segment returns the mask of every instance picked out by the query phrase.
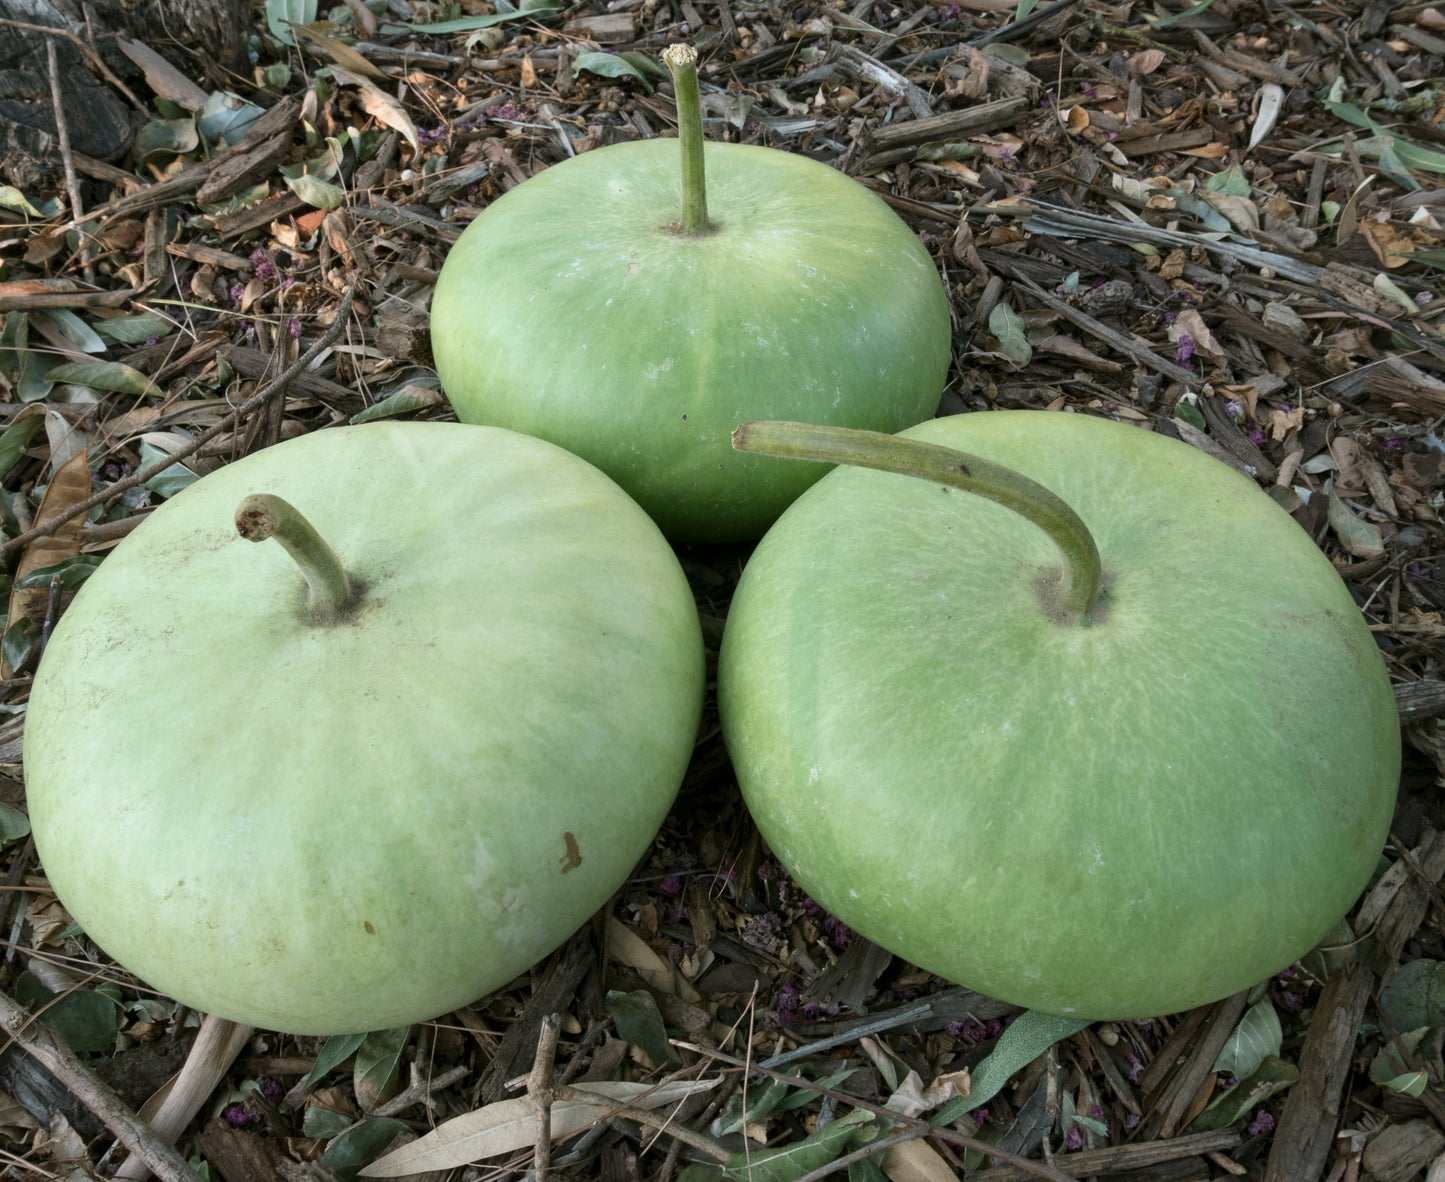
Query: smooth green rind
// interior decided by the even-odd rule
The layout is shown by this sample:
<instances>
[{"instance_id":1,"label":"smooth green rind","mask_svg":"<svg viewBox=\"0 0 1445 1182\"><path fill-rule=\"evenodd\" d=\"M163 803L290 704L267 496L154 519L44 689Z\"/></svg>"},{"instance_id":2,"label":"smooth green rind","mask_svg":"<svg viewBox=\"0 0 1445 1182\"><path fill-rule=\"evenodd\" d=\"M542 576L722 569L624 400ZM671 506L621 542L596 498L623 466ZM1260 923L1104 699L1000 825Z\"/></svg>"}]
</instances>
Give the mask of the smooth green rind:
<instances>
[{"instance_id":1,"label":"smooth green rind","mask_svg":"<svg viewBox=\"0 0 1445 1182\"><path fill-rule=\"evenodd\" d=\"M1378 650L1338 575L1304 532L1251 482L1194 449L1134 428L1077 415L1001 411L936 420L904 433L1006 463L1068 500L1093 532L1104 563L1107 617L1100 623L1057 624L1040 606L1037 585L1058 554L1044 534L1000 506L895 474L840 468L802 497L757 547L731 605L718 671L724 734L750 810L775 853L819 902L869 938L929 970L1017 1005L1092 1018L1141 1017L1187 1009L1249 986L1304 954L1352 904L1374 868L1393 811L1400 757L1395 704Z\"/></svg>"},{"instance_id":2,"label":"smooth green rind","mask_svg":"<svg viewBox=\"0 0 1445 1182\"><path fill-rule=\"evenodd\" d=\"M937 407L951 354L948 301L931 260L916 238L880 199L855 182L815 161L767 148L706 144L708 210L716 232L701 236L680 235L681 185L676 141L655 140L601 148L545 170L494 202L465 231L443 265L432 305L432 350L449 399L463 421L499 424L548 439L590 460L618 481L672 537L719 541L757 537L796 496L826 470L822 465L784 465L731 451L730 431L748 419L786 418L894 432L929 417Z\"/></svg>"},{"instance_id":3,"label":"smooth green rind","mask_svg":"<svg viewBox=\"0 0 1445 1182\"><path fill-rule=\"evenodd\" d=\"M104 562L66 612L45 655L29 705L25 757L28 801L42 864L61 899L100 946L150 984L198 1008L263 1028L319 1034L399 1026L439 1015L506 983L568 937L624 880L670 807L690 756L701 706L704 654L693 600L675 557L651 521L599 472L549 444L501 430L445 424L374 424L313 434L263 451L211 474L164 505ZM308 623L303 575L280 546L255 545L236 536L232 514L244 494L282 494L305 513L364 590L357 608L331 624Z\"/></svg>"}]
</instances>

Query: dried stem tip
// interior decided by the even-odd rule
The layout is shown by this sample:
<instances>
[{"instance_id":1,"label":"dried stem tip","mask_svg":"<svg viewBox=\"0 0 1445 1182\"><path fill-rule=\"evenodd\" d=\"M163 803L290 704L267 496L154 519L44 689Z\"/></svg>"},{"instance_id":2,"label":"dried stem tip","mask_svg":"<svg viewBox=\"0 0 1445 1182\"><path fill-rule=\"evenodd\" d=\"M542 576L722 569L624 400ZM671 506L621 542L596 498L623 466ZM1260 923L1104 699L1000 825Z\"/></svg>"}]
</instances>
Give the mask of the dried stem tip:
<instances>
[{"instance_id":1,"label":"dried stem tip","mask_svg":"<svg viewBox=\"0 0 1445 1182\"><path fill-rule=\"evenodd\" d=\"M237 510L235 524L240 537L259 543L274 536L283 546L300 568L307 582L309 609L314 623L321 623L336 619L354 604L355 596L352 586L338 558L305 517L285 499L269 494L253 494L243 500Z\"/></svg>"}]
</instances>

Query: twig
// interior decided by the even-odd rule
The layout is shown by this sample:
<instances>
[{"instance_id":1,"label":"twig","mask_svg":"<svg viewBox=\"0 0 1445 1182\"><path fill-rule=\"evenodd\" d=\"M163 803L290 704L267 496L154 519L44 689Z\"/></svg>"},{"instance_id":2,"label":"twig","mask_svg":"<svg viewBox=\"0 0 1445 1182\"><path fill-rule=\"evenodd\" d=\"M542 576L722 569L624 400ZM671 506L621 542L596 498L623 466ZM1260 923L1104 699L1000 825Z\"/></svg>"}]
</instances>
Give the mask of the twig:
<instances>
[{"instance_id":1,"label":"twig","mask_svg":"<svg viewBox=\"0 0 1445 1182\"><path fill-rule=\"evenodd\" d=\"M528 1081L527 1090L536 1107L536 1128L534 1144L534 1174L537 1182L544 1182L550 1165L551 1123L551 1109L554 1092L552 1079L560 1027L560 1014L553 1012L543 1017L534 1063Z\"/></svg>"},{"instance_id":2,"label":"twig","mask_svg":"<svg viewBox=\"0 0 1445 1182\"><path fill-rule=\"evenodd\" d=\"M152 464L116 481L95 494L0 545L0 556L26 545L37 538L50 535L62 524L117 496L131 488L143 484L172 465L194 454L219 435L234 428L242 419L285 392L295 377L305 371L343 332L358 282L353 281L344 294L334 320L327 332L281 374L225 417L174 451Z\"/></svg>"},{"instance_id":3,"label":"twig","mask_svg":"<svg viewBox=\"0 0 1445 1182\"><path fill-rule=\"evenodd\" d=\"M1055 1182L1078 1182L1073 1176L1064 1174L1048 1166L1005 1151L996 1146L946 1127L918 1118L908 1117L897 1111L832 1088L828 1088L799 1076L772 1070L703 1045L674 1039L669 1042L673 1045L750 1072L756 1073L874 1113L919 1130L920 1135L933 1136L950 1143L981 1152L1035 1176Z\"/></svg>"},{"instance_id":4,"label":"twig","mask_svg":"<svg viewBox=\"0 0 1445 1182\"><path fill-rule=\"evenodd\" d=\"M156 1136L168 1145L173 1144L200 1109L237 1058L254 1031L251 1027L209 1014L203 1018L200 1029L186 1061L149 1123ZM130 1182L142 1182L152 1174L153 1166L133 1153L122 1165L114 1177Z\"/></svg>"},{"instance_id":5,"label":"twig","mask_svg":"<svg viewBox=\"0 0 1445 1182\"><path fill-rule=\"evenodd\" d=\"M898 1145L929 1135L929 1127L910 1127L881 1139L867 1144L798 1178L794 1182L815 1182L834 1173L839 1172L864 1159L884 1153Z\"/></svg>"},{"instance_id":6,"label":"twig","mask_svg":"<svg viewBox=\"0 0 1445 1182\"><path fill-rule=\"evenodd\" d=\"M676 1138L719 1162L726 1162L732 1156L730 1152L710 1137L680 1125L674 1126L666 1119L646 1110L626 1105L620 1105L609 1110L605 1119L620 1116ZM577 1102L597 1106L601 1098L598 1093L566 1086L558 1086L553 1089L553 1099Z\"/></svg>"},{"instance_id":7,"label":"twig","mask_svg":"<svg viewBox=\"0 0 1445 1182\"><path fill-rule=\"evenodd\" d=\"M392 1099L371 1110L367 1115L371 1117L387 1117L396 1116L416 1104L422 1103L430 1110L435 1106L434 1093L456 1082L468 1073L468 1067L459 1065L431 1078L424 1078L420 1067L414 1061L410 1066L412 1079L407 1088Z\"/></svg>"},{"instance_id":8,"label":"twig","mask_svg":"<svg viewBox=\"0 0 1445 1182\"><path fill-rule=\"evenodd\" d=\"M46 1067L54 1075L111 1130L131 1154L144 1160L153 1172L165 1182L200 1182L177 1151L160 1141L153 1130L129 1109L110 1087L94 1076L48 1026L33 1021L32 1016L5 993L0 992L0 1025L11 1038Z\"/></svg>"},{"instance_id":9,"label":"twig","mask_svg":"<svg viewBox=\"0 0 1445 1182\"><path fill-rule=\"evenodd\" d=\"M63 100L55 39L47 36L45 42L47 63L56 131L56 136L68 193L70 198L72 224L79 224L84 212L84 207L80 192L63 105ZM93 283L94 275L90 260L89 244L82 230L81 254L86 281Z\"/></svg>"}]
</instances>

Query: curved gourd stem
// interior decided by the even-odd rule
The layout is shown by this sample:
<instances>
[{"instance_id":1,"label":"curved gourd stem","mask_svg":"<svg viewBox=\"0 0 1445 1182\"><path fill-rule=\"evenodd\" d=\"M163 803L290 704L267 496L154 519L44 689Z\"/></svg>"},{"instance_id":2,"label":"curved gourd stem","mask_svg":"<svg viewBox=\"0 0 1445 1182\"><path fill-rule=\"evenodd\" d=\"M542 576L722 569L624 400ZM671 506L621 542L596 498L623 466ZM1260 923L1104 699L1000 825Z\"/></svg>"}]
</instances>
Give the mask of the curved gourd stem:
<instances>
[{"instance_id":1,"label":"curved gourd stem","mask_svg":"<svg viewBox=\"0 0 1445 1182\"><path fill-rule=\"evenodd\" d=\"M1087 618L1097 604L1103 574L1097 547L1086 525L1066 502L1033 480L987 459L921 440L856 429L780 421L745 422L733 431L732 444L736 450L779 457L830 463L845 463L920 478L972 493L1014 511L1042 529L1057 545L1063 557L1063 575L1056 592L1058 608L1070 617Z\"/></svg>"},{"instance_id":2,"label":"curved gourd stem","mask_svg":"<svg viewBox=\"0 0 1445 1182\"><path fill-rule=\"evenodd\" d=\"M692 46L678 43L669 46L663 53L663 59L673 78L678 118L678 138L681 155L683 201L681 232L690 235L704 235L712 232L713 227L708 217L705 180L704 144L700 98L696 67L697 53Z\"/></svg>"},{"instance_id":3,"label":"curved gourd stem","mask_svg":"<svg viewBox=\"0 0 1445 1182\"><path fill-rule=\"evenodd\" d=\"M308 606L313 619L319 622L339 616L355 603L355 591L338 558L305 517L285 499L269 494L253 494L243 499L236 513L236 527L240 536L256 543L274 537L287 551L300 568L308 585Z\"/></svg>"}]
</instances>

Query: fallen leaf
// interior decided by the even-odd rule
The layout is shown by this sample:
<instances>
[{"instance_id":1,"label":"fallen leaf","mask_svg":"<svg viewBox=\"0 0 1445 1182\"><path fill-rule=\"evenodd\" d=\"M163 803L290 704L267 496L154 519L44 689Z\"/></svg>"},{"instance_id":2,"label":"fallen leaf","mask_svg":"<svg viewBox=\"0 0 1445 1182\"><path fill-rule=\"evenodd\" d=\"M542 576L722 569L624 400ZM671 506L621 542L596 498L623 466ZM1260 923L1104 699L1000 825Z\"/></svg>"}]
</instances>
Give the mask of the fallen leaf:
<instances>
[{"instance_id":1,"label":"fallen leaf","mask_svg":"<svg viewBox=\"0 0 1445 1182\"><path fill-rule=\"evenodd\" d=\"M333 66L331 75L339 82L357 87L364 107L377 120L399 132L415 152L419 152L419 138L415 125L398 100L378 87L367 78L340 66Z\"/></svg>"},{"instance_id":2,"label":"fallen leaf","mask_svg":"<svg viewBox=\"0 0 1445 1182\"><path fill-rule=\"evenodd\" d=\"M939 1152L922 1139L904 1142L889 1149L883 1157L882 1168L886 1176L894 1182L957 1182L957 1176Z\"/></svg>"},{"instance_id":3,"label":"fallen leaf","mask_svg":"<svg viewBox=\"0 0 1445 1182\"><path fill-rule=\"evenodd\" d=\"M83 448L70 457L50 480L36 515L36 524L41 526L91 495L92 485L86 452ZM78 515L58 527L51 535L37 538L26 546L15 572L16 582L32 571L54 565L79 555L83 515ZM26 589L16 588L10 594L5 633L21 619L41 620L45 617L49 588ZM0 654L0 676L11 677L15 673L8 660Z\"/></svg>"},{"instance_id":4,"label":"fallen leaf","mask_svg":"<svg viewBox=\"0 0 1445 1182\"><path fill-rule=\"evenodd\" d=\"M636 971L648 985L665 993L676 995L693 1004L702 1000L700 994L633 931L614 917L609 920L607 932L607 954L611 959Z\"/></svg>"},{"instance_id":5,"label":"fallen leaf","mask_svg":"<svg viewBox=\"0 0 1445 1182\"><path fill-rule=\"evenodd\" d=\"M428 1170L448 1169L531 1146L536 1136L536 1105L530 1095L493 1103L445 1122L426 1135L360 1170L364 1177L401 1177ZM551 1134L554 1141L592 1126L614 1108L630 1105L649 1110L675 1103L695 1093L716 1087L720 1079L697 1081L676 1081L658 1085L624 1082L595 1082L574 1090L595 1095L595 1101L559 1100L551 1105Z\"/></svg>"}]
</instances>

